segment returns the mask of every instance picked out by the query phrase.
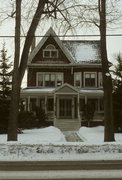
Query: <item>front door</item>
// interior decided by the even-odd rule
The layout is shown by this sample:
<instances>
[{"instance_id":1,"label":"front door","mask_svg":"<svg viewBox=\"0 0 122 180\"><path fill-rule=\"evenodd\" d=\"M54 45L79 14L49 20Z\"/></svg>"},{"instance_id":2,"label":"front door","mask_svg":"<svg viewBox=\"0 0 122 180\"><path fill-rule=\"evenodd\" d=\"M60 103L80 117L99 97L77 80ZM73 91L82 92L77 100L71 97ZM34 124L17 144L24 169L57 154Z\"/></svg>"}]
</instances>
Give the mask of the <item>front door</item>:
<instances>
[{"instance_id":1,"label":"front door","mask_svg":"<svg viewBox=\"0 0 122 180\"><path fill-rule=\"evenodd\" d=\"M64 119L71 119L72 117L72 99L59 99L59 118Z\"/></svg>"}]
</instances>

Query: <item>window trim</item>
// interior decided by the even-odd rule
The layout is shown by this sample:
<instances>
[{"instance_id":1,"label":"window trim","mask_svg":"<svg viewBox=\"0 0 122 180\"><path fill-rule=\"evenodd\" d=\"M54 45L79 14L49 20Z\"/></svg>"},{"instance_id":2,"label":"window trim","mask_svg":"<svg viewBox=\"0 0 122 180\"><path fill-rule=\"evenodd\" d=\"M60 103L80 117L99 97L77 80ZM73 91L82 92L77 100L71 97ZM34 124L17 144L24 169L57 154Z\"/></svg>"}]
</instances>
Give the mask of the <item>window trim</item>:
<instances>
[{"instance_id":1,"label":"window trim","mask_svg":"<svg viewBox=\"0 0 122 180\"><path fill-rule=\"evenodd\" d=\"M63 72L37 72L36 75L36 87L43 87L44 88L48 86L45 86L45 75L47 74L51 74L55 75L55 86L53 87L59 87L57 84L57 76L59 73L62 77L62 86L64 82L64 76ZM43 86L39 86L38 83L39 77L38 79L39 75L39 74L43 74Z\"/></svg>"},{"instance_id":2,"label":"window trim","mask_svg":"<svg viewBox=\"0 0 122 180\"><path fill-rule=\"evenodd\" d=\"M81 72L74 72L74 87L81 88L82 84L81 83L82 83L81 79L82 81ZM76 75L79 74L80 74L80 82L80 86L76 86Z\"/></svg>"},{"instance_id":3,"label":"window trim","mask_svg":"<svg viewBox=\"0 0 122 180\"><path fill-rule=\"evenodd\" d=\"M58 58L58 49L56 49L56 47L52 44L48 44L44 50L43 48L43 58ZM57 56L56 57L52 57L51 54L51 52L56 52L57 54ZM45 56L45 51L49 51L49 55L50 53L49 57ZM49 49L48 50L48 45L49 47L50 45L54 47L55 48Z\"/></svg>"},{"instance_id":4,"label":"window trim","mask_svg":"<svg viewBox=\"0 0 122 180\"><path fill-rule=\"evenodd\" d=\"M84 88L97 88L97 72L84 72L84 78L83 76L84 82ZM87 73L91 74L95 74L95 86L85 86L85 74L87 74Z\"/></svg>"}]
</instances>

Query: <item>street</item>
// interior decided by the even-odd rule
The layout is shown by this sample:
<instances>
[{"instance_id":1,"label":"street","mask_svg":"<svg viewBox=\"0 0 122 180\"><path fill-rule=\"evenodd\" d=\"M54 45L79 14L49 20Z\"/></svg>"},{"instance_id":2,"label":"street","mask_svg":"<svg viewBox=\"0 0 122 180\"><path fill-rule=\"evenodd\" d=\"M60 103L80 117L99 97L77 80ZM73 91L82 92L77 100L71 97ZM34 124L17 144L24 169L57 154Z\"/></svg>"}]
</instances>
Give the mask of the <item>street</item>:
<instances>
[{"instance_id":1,"label":"street","mask_svg":"<svg viewBox=\"0 0 122 180\"><path fill-rule=\"evenodd\" d=\"M122 180L122 161L113 161L109 160L111 161L44 161L34 162L29 161L23 162L22 161L18 162L0 162L0 180L15 180L13 179L20 180L26 179L31 180L36 180L36 179L40 180L44 180L48 179L53 180L80 180L78 179L85 180Z\"/></svg>"}]
</instances>

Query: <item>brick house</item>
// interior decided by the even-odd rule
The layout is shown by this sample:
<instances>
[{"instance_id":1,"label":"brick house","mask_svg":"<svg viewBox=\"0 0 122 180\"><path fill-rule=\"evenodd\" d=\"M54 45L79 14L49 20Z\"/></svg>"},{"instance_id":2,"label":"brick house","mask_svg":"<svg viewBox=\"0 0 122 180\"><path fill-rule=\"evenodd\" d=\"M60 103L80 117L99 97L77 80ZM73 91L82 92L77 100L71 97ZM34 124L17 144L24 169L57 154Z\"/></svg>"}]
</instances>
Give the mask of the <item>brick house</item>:
<instances>
[{"instance_id":1,"label":"brick house","mask_svg":"<svg viewBox=\"0 0 122 180\"><path fill-rule=\"evenodd\" d=\"M48 121L57 127L63 130L75 130L79 129L81 125L85 125L88 124L88 120L86 114L87 111L92 113L94 118L90 119L90 125L98 125L103 123L103 98L102 75L102 69L100 51L100 42L98 41L64 40L60 40L51 27L45 35L38 44L33 50L30 54L28 61L27 76L27 88L21 90L21 98L25 105L25 110L30 111L35 111L35 106L45 111L48 117Z\"/></svg>"}]
</instances>

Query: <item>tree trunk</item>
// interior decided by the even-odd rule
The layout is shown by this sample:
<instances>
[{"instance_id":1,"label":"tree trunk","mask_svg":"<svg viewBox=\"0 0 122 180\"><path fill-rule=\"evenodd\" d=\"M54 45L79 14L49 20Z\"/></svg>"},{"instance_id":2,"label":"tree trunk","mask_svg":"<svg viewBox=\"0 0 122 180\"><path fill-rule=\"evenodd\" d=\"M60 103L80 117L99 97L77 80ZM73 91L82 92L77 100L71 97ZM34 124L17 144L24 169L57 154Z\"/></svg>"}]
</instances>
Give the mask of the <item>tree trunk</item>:
<instances>
[{"instance_id":1,"label":"tree trunk","mask_svg":"<svg viewBox=\"0 0 122 180\"><path fill-rule=\"evenodd\" d=\"M100 20L100 27L101 45L101 55L102 61L103 79L104 97L104 122L105 126L104 137L104 141L107 142L115 141L114 136L113 118L113 114L112 97L112 80L111 76L109 72L109 64L107 56L106 38L106 0L99 0L99 4Z\"/></svg>"},{"instance_id":2,"label":"tree trunk","mask_svg":"<svg viewBox=\"0 0 122 180\"><path fill-rule=\"evenodd\" d=\"M21 12L21 0L16 0L16 20L15 39L15 56L14 67L12 83L12 97L10 111L10 117L8 127L8 141L17 141L17 130L18 114L19 104L20 94L20 90L21 84L25 71L27 67L27 64L29 52L33 39L35 32L39 22L44 10L44 6L46 2L45 0L39 0L38 6L36 11L29 29L27 35L24 46L21 59L19 65L20 47L20 30Z\"/></svg>"},{"instance_id":3,"label":"tree trunk","mask_svg":"<svg viewBox=\"0 0 122 180\"><path fill-rule=\"evenodd\" d=\"M10 115L8 125L8 141L17 141L17 126L18 114L19 104L20 88L20 84L18 80L18 71L20 56L20 33L21 17L21 0L16 0L16 19L15 36L15 51L14 64L14 68L12 78L12 93L11 98L10 111Z\"/></svg>"}]
</instances>

